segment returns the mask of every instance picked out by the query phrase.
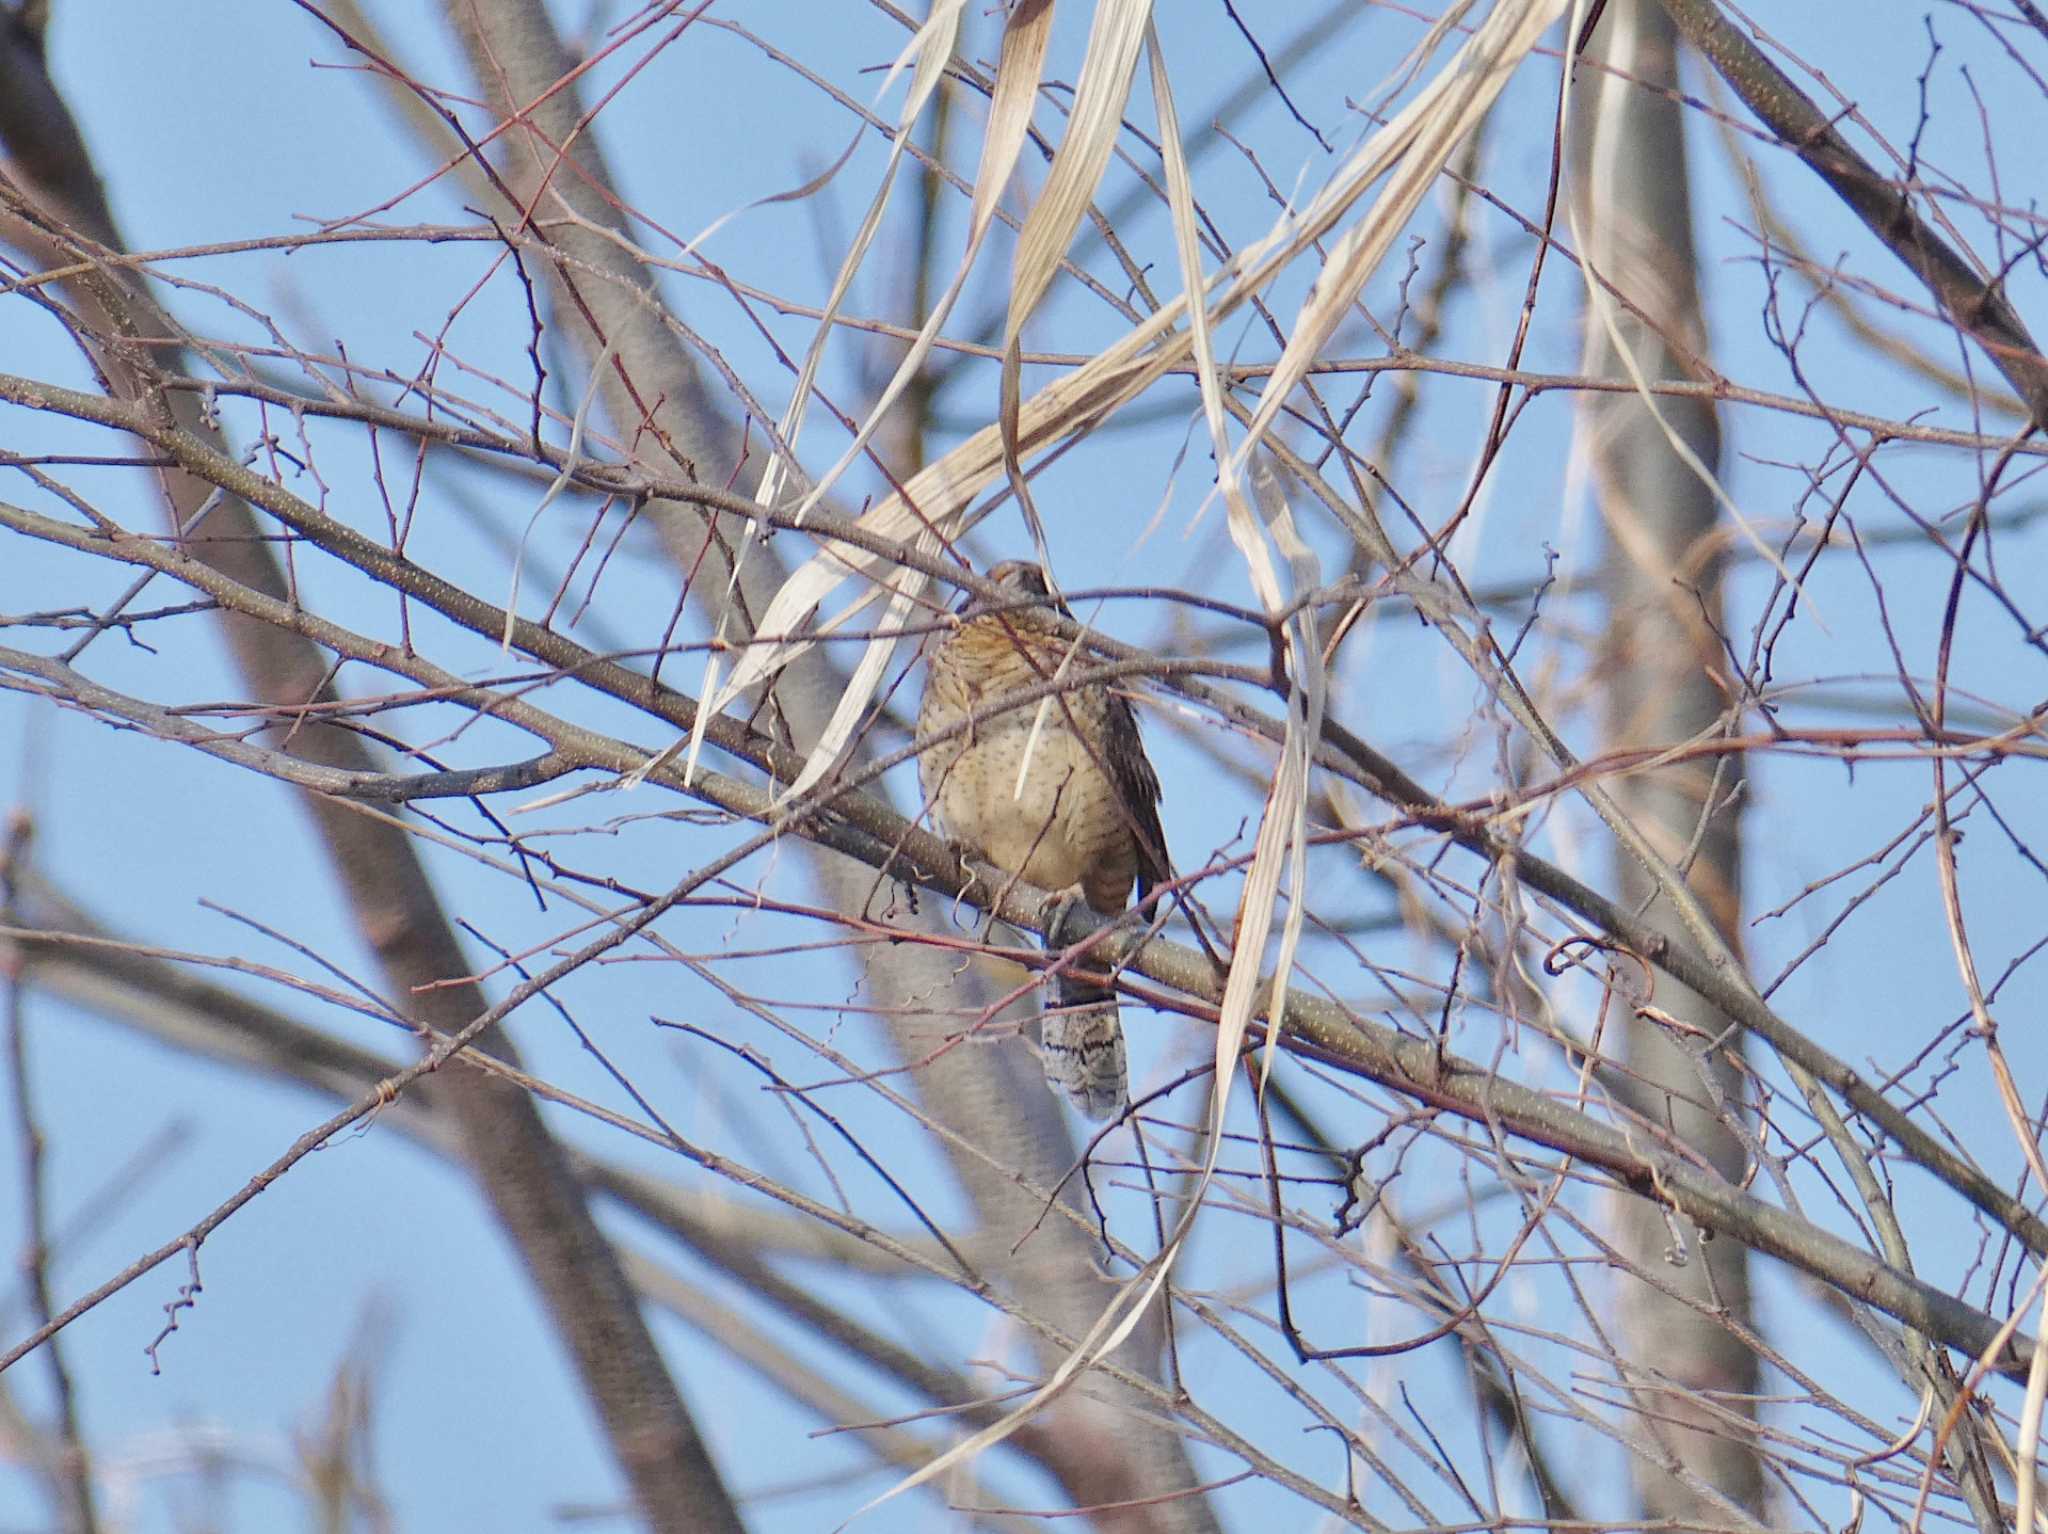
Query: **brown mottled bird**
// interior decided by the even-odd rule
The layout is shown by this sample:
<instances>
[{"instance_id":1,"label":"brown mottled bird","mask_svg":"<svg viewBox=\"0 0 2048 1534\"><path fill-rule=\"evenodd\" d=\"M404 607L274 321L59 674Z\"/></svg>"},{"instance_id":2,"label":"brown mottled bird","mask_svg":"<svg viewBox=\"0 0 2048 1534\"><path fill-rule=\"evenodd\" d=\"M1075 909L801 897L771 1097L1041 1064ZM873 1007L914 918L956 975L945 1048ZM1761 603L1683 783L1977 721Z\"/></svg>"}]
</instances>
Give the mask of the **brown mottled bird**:
<instances>
[{"instance_id":1,"label":"brown mottled bird","mask_svg":"<svg viewBox=\"0 0 2048 1534\"><path fill-rule=\"evenodd\" d=\"M1130 703L1101 683L1083 684L1002 709L1004 697L1090 666L1086 653L1053 631L1053 613L1071 618L1034 564L1013 560L990 569L988 579L1016 593L1021 605L971 615L933 651L918 726L921 737L971 719L964 729L921 754L920 774L926 801L944 834L985 854L989 861L1033 884L1080 899L1105 917L1123 912L1135 883L1139 900L1168 875L1158 809L1159 781L1147 757ZM1114 992L1064 971L1058 978L1058 1010L1045 1013L1042 1028L1043 1065L1048 1079L1092 1119L1108 1118L1128 1100L1125 1046Z\"/></svg>"}]
</instances>

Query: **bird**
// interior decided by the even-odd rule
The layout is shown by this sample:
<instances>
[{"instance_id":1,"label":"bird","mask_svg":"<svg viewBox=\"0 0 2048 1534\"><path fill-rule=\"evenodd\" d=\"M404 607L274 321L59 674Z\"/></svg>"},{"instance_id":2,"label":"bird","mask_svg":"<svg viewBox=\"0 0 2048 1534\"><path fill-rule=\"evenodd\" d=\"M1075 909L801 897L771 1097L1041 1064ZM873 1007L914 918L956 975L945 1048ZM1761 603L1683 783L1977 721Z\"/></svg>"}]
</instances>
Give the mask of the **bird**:
<instances>
[{"instance_id":1,"label":"bird","mask_svg":"<svg viewBox=\"0 0 2048 1534\"><path fill-rule=\"evenodd\" d=\"M1084 651L1056 631L1055 617L1072 618L1036 563L1008 560L989 569L987 579L1015 596L1014 604L991 606L967 597L955 610L961 620L931 652L917 727L920 740L959 727L918 756L924 800L941 833L957 845L978 850L992 865L1059 896L1058 912L1047 921L1047 947L1076 901L1107 918L1123 913L1135 888L1139 902L1170 876L1158 808L1161 790L1128 699L1102 682L1087 682L1004 707L1005 698L1091 665ZM1129 1102L1126 1048L1114 990L1064 970L1057 975L1057 1007L1042 1009L1041 1057L1047 1080L1091 1120L1111 1119Z\"/></svg>"}]
</instances>

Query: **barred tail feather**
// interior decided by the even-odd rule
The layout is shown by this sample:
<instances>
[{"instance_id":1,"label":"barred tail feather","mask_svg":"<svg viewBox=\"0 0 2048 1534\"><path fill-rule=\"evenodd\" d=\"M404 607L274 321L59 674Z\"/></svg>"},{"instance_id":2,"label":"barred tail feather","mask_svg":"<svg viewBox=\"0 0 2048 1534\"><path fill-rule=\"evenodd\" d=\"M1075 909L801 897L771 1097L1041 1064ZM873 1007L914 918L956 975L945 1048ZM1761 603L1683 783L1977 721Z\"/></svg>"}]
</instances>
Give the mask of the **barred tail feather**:
<instances>
[{"instance_id":1,"label":"barred tail feather","mask_svg":"<svg viewBox=\"0 0 2048 1534\"><path fill-rule=\"evenodd\" d=\"M1049 1084L1065 1094L1077 1110L1091 1120L1107 1120L1121 1111L1129 1098L1125 1040L1115 999L1096 986L1061 986L1062 1010L1046 1013L1042 1023L1042 1065Z\"/></svg>"}]
</instances>

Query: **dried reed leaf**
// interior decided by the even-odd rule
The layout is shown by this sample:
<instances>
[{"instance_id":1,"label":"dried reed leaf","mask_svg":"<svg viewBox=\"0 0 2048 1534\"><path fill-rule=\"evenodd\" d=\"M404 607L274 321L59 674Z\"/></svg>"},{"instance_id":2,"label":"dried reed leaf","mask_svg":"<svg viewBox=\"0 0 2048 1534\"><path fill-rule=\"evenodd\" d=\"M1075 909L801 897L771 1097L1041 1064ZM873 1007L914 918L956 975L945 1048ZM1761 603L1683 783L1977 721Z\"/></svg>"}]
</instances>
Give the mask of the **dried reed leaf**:
<instances>
[{"instance_id":1,"label":"dried reed leaf","mask_svg":"<svg viewBox=\"0 0 2048 1534\"><path fill-rule=\"evenodd\" d=\"M1305 209L1284 211L1273 229L1204 283L1208 324L1224 318L1269 286L1277 275L1330 231L1390 169L1396 178L1340 245L1343 273L1326 275L1304 309L1301 321L1324 336L1387 248L1462 135L1483 114L1517 64L1561 11L1566 0L1503 0L1436 76L1360 147ZM1196 341L1183 293L1084 364L1023 401L1017 419L1017 451L1032 454L1111 415L1187 359ZM993 423L930 464L861 518L864 531L931 549L948 534L973 497L1003 470L1002 430ZM850 575L873 579L887 557L852 548L827 548L792 574L760 620L764 632L797 635L810 614ZM721 691L706 693L709 708L719 710L803 652L813 640L794 638L748 650ZM1282 358L1289 381L1270 379L1260 405L1267 425L1311 359L1293 340ZM884 659L863 658L863 668L877 673L896 643L885 634L868 642ZM1230 473L1240 475L1262 426L1239 445ZM867 701L848 698L841 706L854 719ZM1277 572L1261 599L1278 590Z\"/></svg>"}]
</instances>

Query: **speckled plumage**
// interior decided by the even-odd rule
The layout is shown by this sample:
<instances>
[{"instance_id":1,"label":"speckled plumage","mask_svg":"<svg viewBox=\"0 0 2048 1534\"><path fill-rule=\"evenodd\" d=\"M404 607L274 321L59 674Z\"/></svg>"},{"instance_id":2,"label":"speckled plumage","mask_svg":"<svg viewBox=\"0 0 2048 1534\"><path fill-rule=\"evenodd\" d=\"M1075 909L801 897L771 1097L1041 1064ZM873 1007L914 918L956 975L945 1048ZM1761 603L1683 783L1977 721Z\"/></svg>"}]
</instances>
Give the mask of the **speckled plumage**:
<instances>
[{"instance_id":1,"label":"speckled plumage","mask_svg":"<svg viewBox=\"0 0 2048 1534\"><path fill-rule=\"evenodd\" d=\"M920 756L920 776L927 802L943 833L984 853L991 863L1049 890L1073 892L1104 916L1123 912L1135 883L1140 900L1167 872L1157 805L1160 789L1128 702L1099 683L1070 688L1001 710L1003 698L1093 663L1053 630L1051 613L1067 614L1032 563L1010 562L992 568L988 578L1040 604L975 614L932 652L918 729L922 737L984 712L988 714ZM1042 1019L1043 1062L1048 1079L1091 1118L1109 1118L1128 1096L1124 1040L1113 991L1063 973L1058 984L1059 1008Z\"/></svg>"}]
</instances>

